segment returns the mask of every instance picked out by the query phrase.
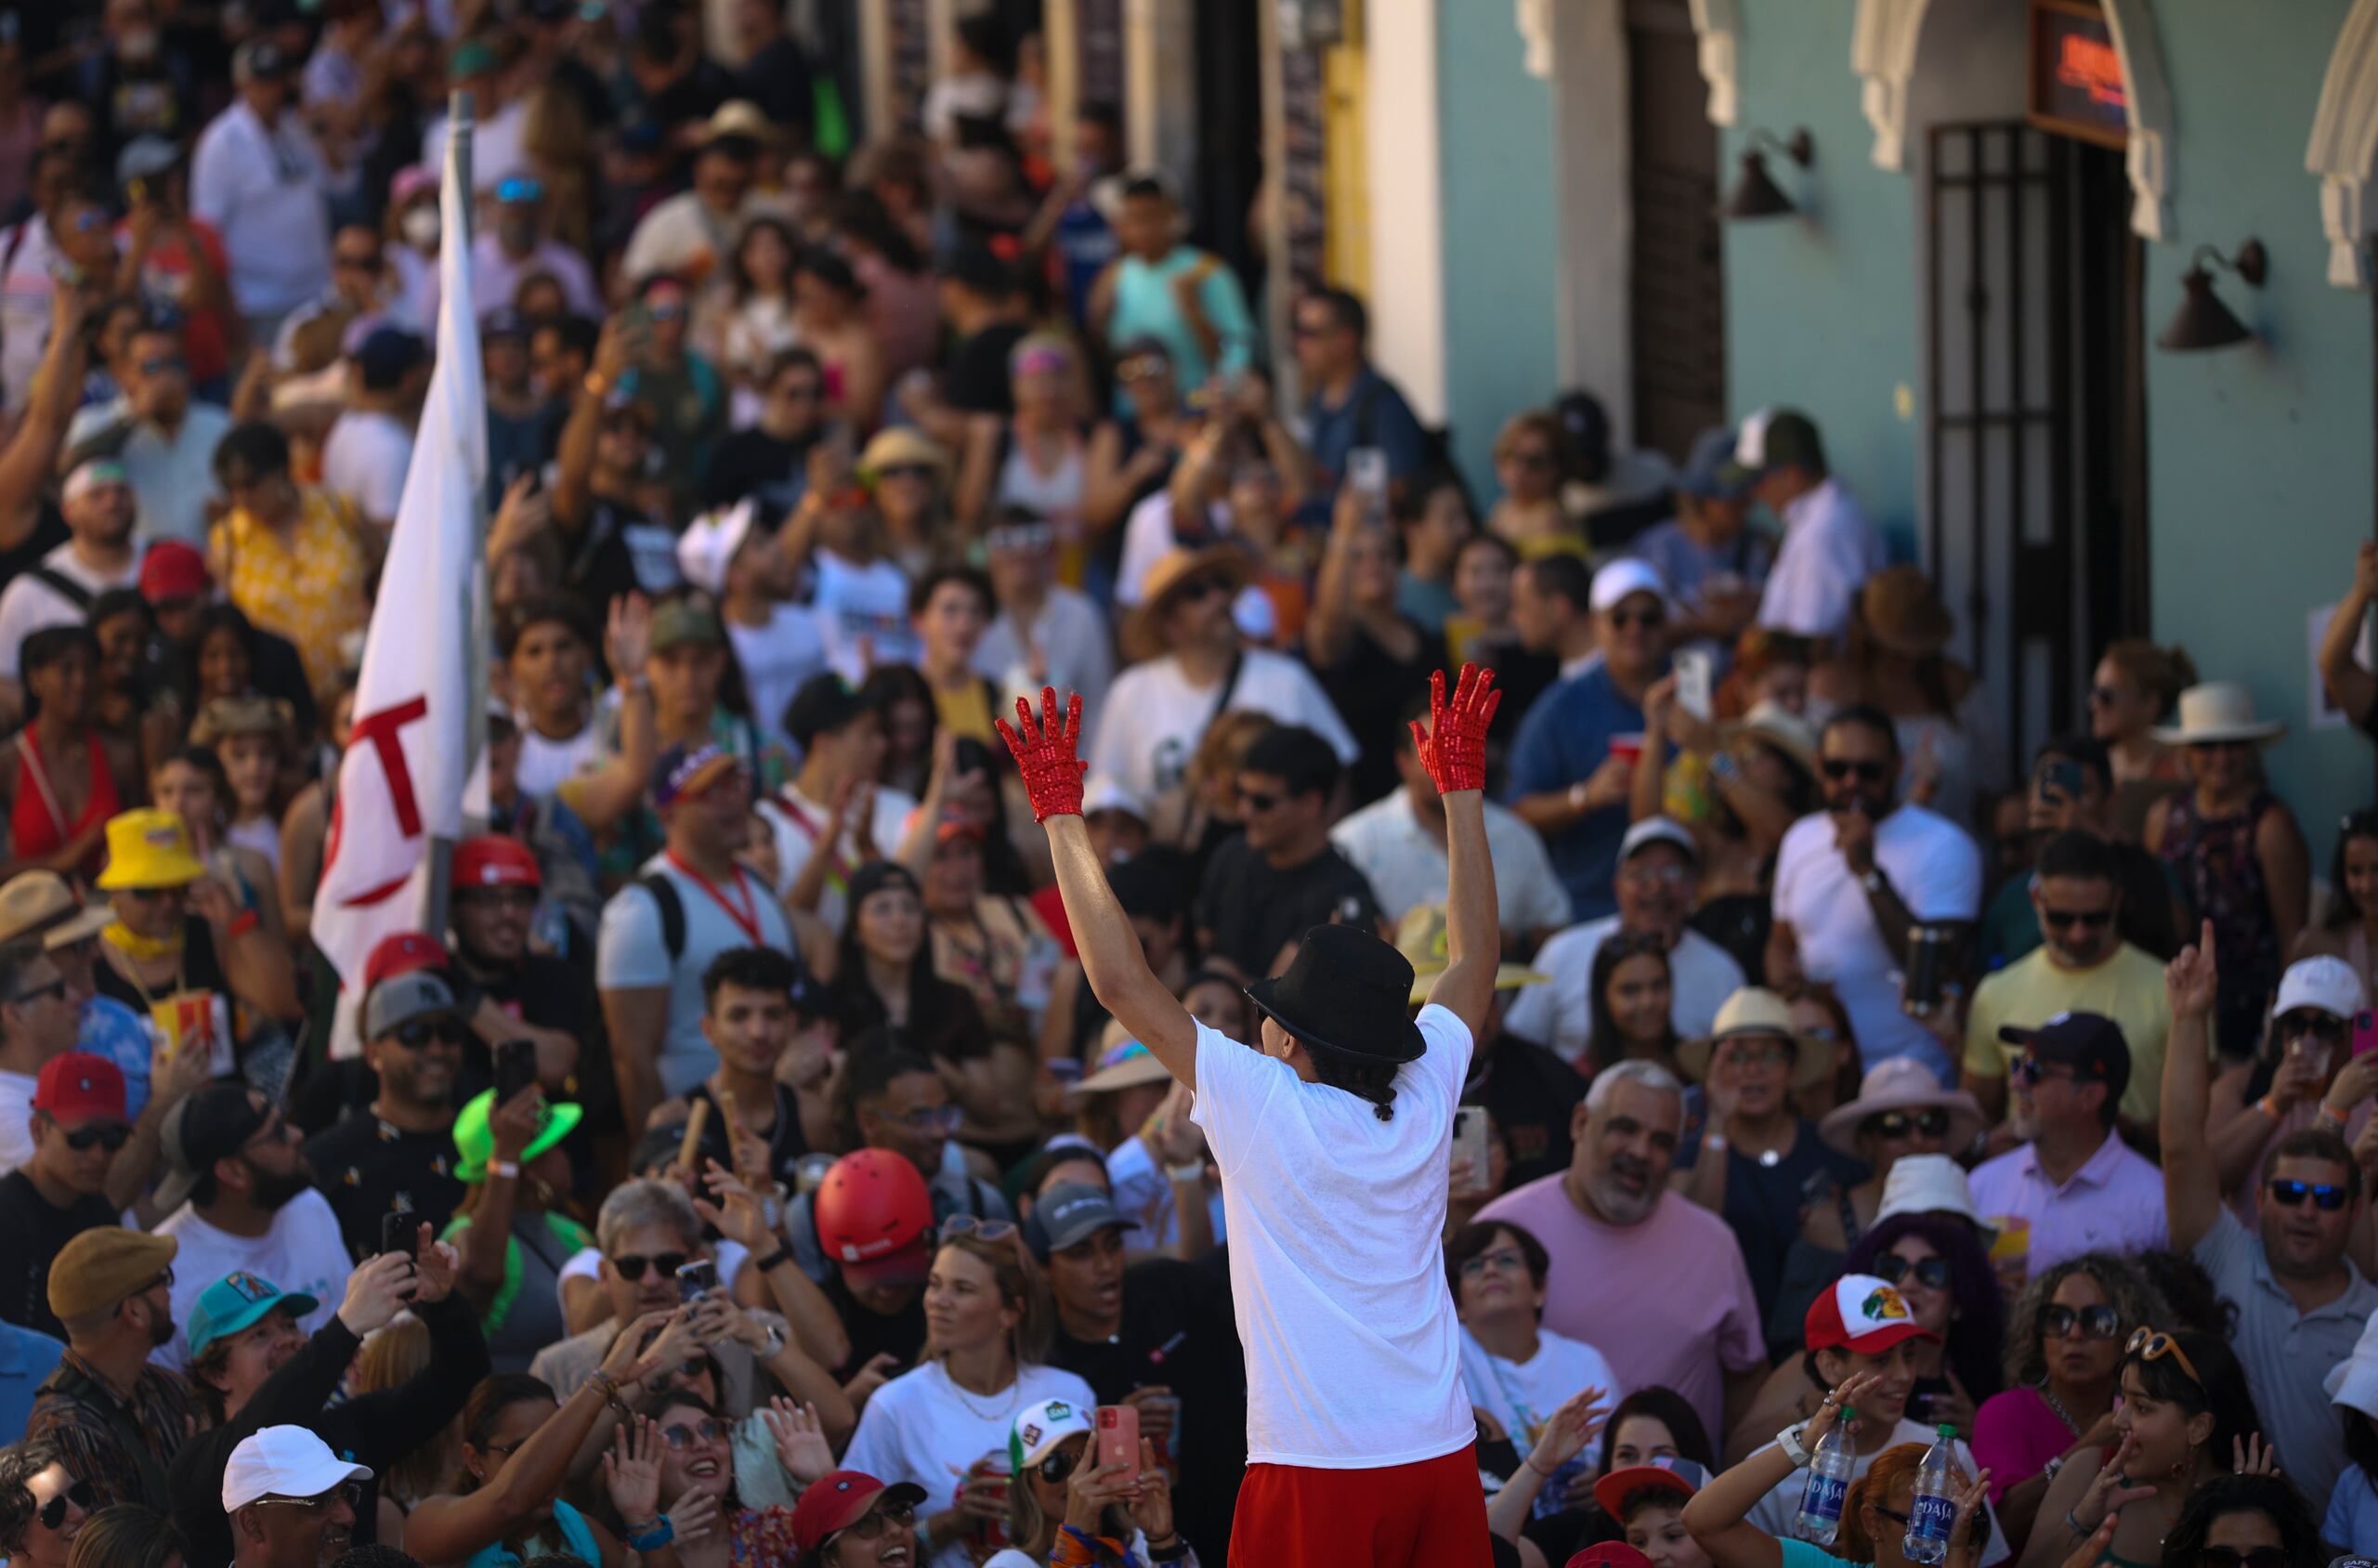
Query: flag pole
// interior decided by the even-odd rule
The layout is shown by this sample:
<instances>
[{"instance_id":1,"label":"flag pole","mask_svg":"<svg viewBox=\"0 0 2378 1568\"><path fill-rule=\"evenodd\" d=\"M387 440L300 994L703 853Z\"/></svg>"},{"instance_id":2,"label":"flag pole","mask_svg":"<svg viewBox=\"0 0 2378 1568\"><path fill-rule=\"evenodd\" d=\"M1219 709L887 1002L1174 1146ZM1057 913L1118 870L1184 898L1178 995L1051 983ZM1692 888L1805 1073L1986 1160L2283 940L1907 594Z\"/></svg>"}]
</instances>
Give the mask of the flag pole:
<instances>
[{"instance_id":1,"label":"flag pole","mask_svg":"<svg viewBox=\"0 0 2378 1568\"><path fill-rule=\"evenodd\" d=\"M472 486L473 537L476 546L466 582L460 587L466 599L469 635L466 660L467 678L464 721L466 779L480 764L485 751L490 606L484 559L486 525L483 486ZM467 267L473 217L474 98L466 89L450 92L446 155L453 182L460 194L454 222L442 226L440 247L458 247ZM453 841L440 834L428 838L422 930L443 942L448 926ZM452 309L451 293L441 293L440 313ZM461 329L477 333L475 320Z\"/></svg>"}]
</instances>

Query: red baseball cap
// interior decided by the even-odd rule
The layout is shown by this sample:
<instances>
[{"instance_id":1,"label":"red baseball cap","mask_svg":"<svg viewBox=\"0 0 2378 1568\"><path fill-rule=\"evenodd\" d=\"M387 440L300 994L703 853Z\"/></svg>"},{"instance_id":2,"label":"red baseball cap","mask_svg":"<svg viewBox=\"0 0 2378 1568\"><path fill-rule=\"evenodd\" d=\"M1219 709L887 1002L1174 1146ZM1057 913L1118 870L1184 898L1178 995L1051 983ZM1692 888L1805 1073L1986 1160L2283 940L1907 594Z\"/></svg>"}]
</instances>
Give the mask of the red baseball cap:
<instances>
[{"instance_id":1,"label":"red baseball cap","mask_svg":"<svg viewBox=\"0 0 2378 1568\"><path fill-rule=\"evenodd\" d=\"M124 1120L126 1117L126 1089L122 1072L112 1062L90 1052L70 1052L52 1058L40 1069L32 1105L61 1123L89 1119Z\"/></svg>"},{"instance_id":2,"label":"red baseball cap","mask_svg":"<svg viewBox=\"0 0 2378 1568\"><path fill-rule=\"evenodd\" d=\"M926 1498L925 1489L907 1482L887 1485L872 1476L856 1470L841 1470L822 1477L804 1491L792 1512L790 1526L795 1548L804 1552L816 1551L829 1537L860 1521L880 1496L893 1505L905 1503L912 1507Z\"/></svg>"},{"instance_id":3,"label":"red baseball cap","mask_svg":"<svg viewBox=\"0 0 2378 1568\"><path fill-rule=\"evenodd\" d=\"M1938 1341L1940 1337L1920 1326L1898 1288L1876 1276L1849 1273L1839 1277L1811 1303L1805 1319L1804 1345L1810 1352L1830 1348L1863 1354L1878 1354L1902 1340L1918 1337Z\"/></svg>"},{"instance_id":4,"label":"red baseball cap","mask_svg":"<svg viewBox=\"0 0 2378 1568\"><path fill-rule=\"evenodd\" d=\"M451 862L451 885L456 893L477 887L524 886L534 889L542 886L542 873L533 854L523 842L506 835L484 834L464 840L454 847Z\"/></svg>"},{"instance_id":5,"label":"red baseball cap","mask_svg":"<svg viewBox=\"0 0 2378 1568\"><path fill-rule=\"evenodd\" d=\"M196 548L181 541L168 540L152 543L142 559L138 578L138 591L151 604L165 600L198 597L207 591L211 579L203 557Z\"/></svg>"},{"instance_id":6,"label":"red baseball cap","mask_svg":"<svg viewBox=\"0 0 2378 1568\"><path fill-rule=\"evenodd\" d=\"M1582 1549L1568 1559L1563 1568L1653 1568L1650 1559L1639 1549L1622 1541L1601 1542Z\"/></svg>"},{"instance_id":7,"label":"red baseball cap","mask_svg":"<svg viewBox=\"0 0 2378 1568\"><path fill-rule=\"evenodd\" d=\"M365 992L395 975L425 969L451 969L452 958L442 943L428 934L414 931L389 934L373 947L367 960L362 982Z\"/></svg>"}]
</instances>

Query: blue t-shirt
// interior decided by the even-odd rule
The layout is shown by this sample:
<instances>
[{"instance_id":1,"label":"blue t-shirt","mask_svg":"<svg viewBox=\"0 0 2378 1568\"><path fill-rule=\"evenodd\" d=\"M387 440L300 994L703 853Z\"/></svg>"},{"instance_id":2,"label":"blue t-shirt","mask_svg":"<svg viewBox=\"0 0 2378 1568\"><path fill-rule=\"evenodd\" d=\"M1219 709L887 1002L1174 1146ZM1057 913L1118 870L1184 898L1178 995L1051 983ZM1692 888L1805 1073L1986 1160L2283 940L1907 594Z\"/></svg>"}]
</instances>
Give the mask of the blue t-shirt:
<instances>
[{"instance_id":1,"label":"blue t-shirt","mask_svg":"<svg viewBox=\"0 0 2378 1568\"><path fill-rule=\"evenodd\" d=\"M1403 479L1419 473L1427 462L1427 443L1422 428L1400 391L1366 364L1340 404L1329 408L1317 392L1307 405L1306 446L1327 500L1333 495L1343 477L1348 451L1365 446L1376 447L1384 452L1391 479Z\"/></svg>"},{"instance_id":2,"label":"blue t-shirt","mask_svg":"<svg viewBox=\"0 0 2378 1568\"><path fill-rule=\"evenodd\" d=\"M2323 1540L2345 1551L2365 1556L2378 1551L2378 1488L2374 1488L2370 1474L2358 1464L2348 1464L2333 1487L2321 1534ZM2347 1409L2344 1418L2348 1420L2364 1419L2360 1412Z\"/></svg>"},{"instance_id":3,"label":"blue t-shirt","mask_svg":"<svg viewBox=\"0 0 2378 1568\"><path fill-rule=\"evenodd\" d=\"M1714 548L1704 545L1690 536L1673 517L1648 529L1634 541L1628 551L1657 569L1675 599L1695 609L1704 608L1702 586L1711 577L1729 572L1754 589L1762 588L1773 560L1766 541L1746 527L1732 541Z\"/></svg>"},{"instance_id":4,"label":"blue t-shirt","mask_svg":"<svg viewBox=\"0 0 2378 1568\"><path fill-rule=\"evenodd\" d=\"M1642 710L1619 691L1606 665L1598 664L1540 696L1522 722L1511 757L1509 791L1511 798L1559 791L1588 778L1608 758L1612 737L1644 731ZM1615 913L1614 881L1617 851L1630 817L1624 802L1591 812L1548 839L1553 864L1573 902L1573 918L1581 922Z\"/></svg>"},{"instance_id":5,"label":"blue t-shirt","mask_svg":"<svg viewBox=\"0 0 2378 1568\"><path fill-rule=\"evenodd\" d=\"M36 1392L58 1365L66 1347L55 1338L8 1323L0 1322L0 1431L21 1433L26 1430Z\"/></svg>"},{"instance_id":6,"label":"blue t-shirt","mask_svg":"<svg viewBox=\"0 0 2378 1568\"><path fill-rule=\"evenodd\" d=\"M137 1119L151 1092L150 1075L154 1037L150 1022L118 999L97 994L83 1003L78 1015L77 1050L103 1057L115 1065L124 1076L126 1091L126 1117Z\"/></svg>"}]
</instances>

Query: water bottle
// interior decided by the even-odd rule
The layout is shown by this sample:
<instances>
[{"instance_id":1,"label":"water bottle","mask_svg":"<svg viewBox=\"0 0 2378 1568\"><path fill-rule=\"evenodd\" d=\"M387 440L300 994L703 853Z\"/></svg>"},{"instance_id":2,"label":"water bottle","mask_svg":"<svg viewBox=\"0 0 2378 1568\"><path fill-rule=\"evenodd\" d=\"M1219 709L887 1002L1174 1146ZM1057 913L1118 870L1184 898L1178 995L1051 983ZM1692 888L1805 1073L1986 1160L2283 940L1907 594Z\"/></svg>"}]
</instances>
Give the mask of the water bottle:
<instances>
[{"instance_id":1,"label":"water bottle","mask_svg":"<svg viewBox=\"0 0 2378 1568\"><path fill-rule=\"evenodd\" d=\"M1953 1478L1955 1429L1946 1424L1937 1427L1937 1436L1918 1471L1903 1548L1910 1561L1927 1565L1940 1563L1948 1553L1956 1512Z\"/></svg>"},{"instance_id":2,"label":"water bottle","mask_svg":"<svg viewBox=\"0 0 2378 1568\"><path fill-rule=\"evenodd\" d=\"M1848 1432L1856 1414L1852 1408L1844 1405L1835 1427L1823 1437L1813 1453L1796 1522L1800 1537L1821 1547L1830 1547L1836 1539L1855 1460Z\"/></svg>"}]
</instances>

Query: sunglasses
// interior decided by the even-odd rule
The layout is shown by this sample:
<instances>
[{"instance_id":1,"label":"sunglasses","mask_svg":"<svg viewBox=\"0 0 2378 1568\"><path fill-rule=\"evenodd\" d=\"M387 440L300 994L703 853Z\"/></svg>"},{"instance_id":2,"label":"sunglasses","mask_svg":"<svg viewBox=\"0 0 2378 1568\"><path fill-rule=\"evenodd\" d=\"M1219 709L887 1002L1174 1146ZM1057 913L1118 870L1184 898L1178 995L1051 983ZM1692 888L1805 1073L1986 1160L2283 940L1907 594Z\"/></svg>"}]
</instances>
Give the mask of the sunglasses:
<instances>
[{"instance_id":1,"label":"sunglasses","mask_svg":"<svg viewBox=\"0 0 2378 1568\"><path fill-rule=\"evenodd\" d=\"M661 1435L672 1451L682 1451L697 1445L716 1443L727 1435L730 1429L727 1424L713 1418L706 1418L686 1425L661 1428Z\"/></svg>"},{"instance_id":2,"label":"sunglasses","mask_svg":"<svg viewBox=\"0 0 2378 1568\"><path fill-rule=\"evenodd\" d=\"M2271 1199L2283 1207L2298 1208L2308 1195L2319 1209L2332 1212L2345 1208L2349 1196L2346 1187L2327 1183L2314 1184L2293 1180L2273 1179L2267 1183L2267 1191Z\"/></svg>"},{"instance_id":3,"label":"sunglasses","mask_svg":"<svg viewBox=\"0 0 2378 1568\"><path fill-rule=\"evenodd\" d=\"M774 389L774 396L790 401L814 401L821 396L821 389L816 382L804 379L800 381L780 385Z\"/></svg>"},{"instance_id":4,"label":"sunglasses","mask_svg":"<svg viewBox=\"0 0 2378 1568\"><path fill-rule=\"evenodd\" d=\"M1621 630L1633 629L1654 630L1662 628L1666 622L1665 613L1654 610L1622 610L1610 611L1610 619L1614 628Z\"/></svg>"},{"instance_id":5,"label":"sunglasses","mask_svg":"<svg viewBox=\"0 0 2378 1568\"><path fill-rule=\"evenodd\" d=\"M399 1026L392 1035L397 1043L409 1051L425 1050L434 1043L443 1043L459 1047L467 1040L467 1031L457 1019L441 1018L433 1020L410 1022Z\"/></svg>"},{"instance_id":6,"label":"sunglasses","mask_svg":"<svg viewBox=\"0 0 2378 1568\"><path fill-rule=\"evenodd\" d=\"M879 480L905 479L924 481L933 479L935 471L932 465L924 464L897 464L884 466L875 471Z\"/></svg>"},{"instance_id":7,"label":"sunglasses","mask_svg":"<svg viewBox=\"0 0 2378 1568\"><path fill-rule=\"evenodd\" d=\"M845 1536L863 1541L875 1541L892 1525L911 1526L914 1519L914 1507L904 1502L883 1505L845 1529L827 1537L820 1545L820 1550Z\"/></svg>"},{"instance_id":8,"label":"sunglasses","mask_svg":"<svg viewBox=\"0 0 2378 1568\"><path fill-rule=\"evenodd\" d=\"M2048 1078L2061 1076L2079 1082L2079 1073L2070 1065L2045 1064L2034 1055L2027 1053L2019 1057L2011 1064L2010 1072L2014 1078L2028 1087L2034 1087Z\"/></svg>"},{"instance_id":9,"label":"sunglasses","mask_svg":"<svg viewBox=\"0 0 2378 1568\"><path fill-rule=\"evenodd\" d=\"M648 1257L632 1254L616 1257L609 1261L621 1278L632 1284L640 1283L645 1277L647 1268L657 1268L663 1276L673 1275L688 1260L688 1254L682 1252L665 1252Z\"/></svg>"},{"instance_id":10,"label":"sunglasses","mask_svg":"<svg viewBox=\"0 0 2378 1568\"><path fill-rule=\"evenodd\" d=\"M2112 1306L2101 1304L2077 1309L2064 1304L2048 1304L2040 1309L2037 1326L2044 1336L2060 1339L2071 1337L2077 1324L2083 1339L2110 1341L2118 1336L2120 1326L2119 1314Z\"/></svg>"},{"instance_id":11,"label":"sunglasses","mask_svg":"<svg viewBox=\"0 0 2378 1568\"><path fill-rule=\"evenodd\" d=\"M1280 804L1284 797L1276 793L1241 790L1238 797L1244 808L1249 813L1257 815L1267 814Z\"/></svg>"},{"instance_id":12,"label":"sunglasses","mask_svg":"<svg viewBox=\"0 0 2378 1568\"><path fill-rule=\"evenodd\" d=\"M94 1124L61 1133L69 1148L78 1152L85 1152L96 1145L103 1146L110 1154L121 1150L132 1135L130 1128L123 1123Z\"/></svg>"},{"instance_id":13,"label":"sunglasses","mask_svg":"<svg viewBox=\"0 0 2378 1568\"><path fill-rule=\"evenodd\" d=\"M1164 377L1169 375L1169 366L1165 360L1155 356L1142 355L1124 360L1117 368L1117 377L1126 382Z\"/></svg>"},{"instance_id":14,"label":"sunglasses","mask_svg":"<svg viewBox=\"0 0 2378 1568\"><path fill-rule=\"evenodd\" d=\"M2089 910L2085 911L2044 909L2040 913L2043 921L2051 928L2061 929L2076 925L2091 930L2101 930L2110 924L2114 918L2112 910Z\"/></svg>"},{"instance_id":15,"label":"sunglasses","mask_svg":"<svg viewBox=\"0 0 2378 1568\"><path fill-rule=\"evenodd\" d=\"M2200 753L2250 751L2255 749L2256 742L2244 739L2222 739L2218 740L2205 740L2187 743L2187 750Z\"/></svg>"},{"instance_id":16,"label":"sunglasses","mask_svg":"<svg viewBox=\"0 0 2378 1568\"><path fill-rule=\"evenodd\" d=\"M902 1114L878 1113L882 1118L919 1132L938 1131L946 1136L955 1132L962 1118L962 1107L953 1104L940 1106L920 1107Z\"/></svg>"},{"instance_id":17,"label":"sunglasses","mask_svg":"<svg viewBox=\"0 0 2378 1568\"><path fill-rule=\"evenodd\" d=\"M1630 867L1621 872L1618 881L1636 887L1681 886L1694 874L1689 868L1673 865Z\"/></svg>"},{"instance_id":18,"label":"sunglasses","mask_svg":"<svg viewBox=\"0 0 2378 1568\"><path fill-rule=\"evenodd\" d=\"M1876 783L1883 781L1888 771L1888 764L1882 762L1869 760L1826 759L1821 763L1821 771L1826 779L1838 780L1854 777L1862 782Z\"/></svg>"},{"instance_id":19,"label":"sunglasses","mask_svg":"<svg viewBox=\"0 0 2378 1568\"><path fill-rule=\"evenodd\" d=\"M361 1488L359 1483L349 1481L314 1496L303 1497L267 1496L255 1500L259 1506L277 1506L292 1508L308 1514L321 1514L343 1501L351 1509L360 1503Z\"/></svg>"},{"instance_id":20,"label":"sunglasses","mask_svg":"<svg viewBox=\"0 0 2378 1568\"><path fill-rule=\"evenodd\" d=\"M1515 1249L1504 1248L1466 1259L1459 1266L1458 1273L1460 1279L1467 1280L1482 1277L1489 1267L1507 1273L1527 1272L1527 1261L1523 1255Z\"/></svg>"},{"instance_id":21,"label":"sunglasses","mask_svg":"<svg viewBox=\"0 0 2378 1568\"><path fill-rule=\"evenodd\" d=\"M1950 1286L1951 1274L1947 1261L1938 1255L1912 1261L1898 1254L1885 1253L1875 1258L1870 1266L1873 1274L1894 1286L1900 1285L1912 1274L1917 1284L1933 1290L1944 1290Z\"/></svg>"},{"instance_id":22,"label":"sunglasses","mask_svg":"<svg viewBox=\"0 0 2378 1568\"><path fill-rule=\"evenodd\" d=\"M62 1527L69 1504L87 1514L95 1509L95 1498L89 1484L77 1479L63 1491L42 1505L36 1516L44 1528L54 1532Z\"/></svg>"},{"instance_id":23,"label":"sunglasses","mask_svg":"<svg viewBox=\"0 0 2378 1568\"><path fill-rule=\"evenodd\" d=\"M160 356L138 360L137 368L140 373L150 376L182 372L186 368L186 361L178 356Z\"/></svg>"},{"instance_id":24,"label":"sunglasses","mask_svg":"<svg viewBox=\"0 0 2378 1568\"><path fill-rule=\"evenodd\" d=\"M1727 1043L1725 1053L1729 1061L1738 1065L1774 1065L1792 1060L1797 1053L1795 1048L1780 1040L1767 1039L1736 1039Z\"/></svg>"},{"instance_id":25,"label":"sunglasses","mask_svg":"<svg viewBox=\"0 0 2378 1568\"><path fill-rule=\"evenodd\" d=\"M1231 588L1230 581L1217 574L1195 578L1183 583L1178 593L1178 598L1184 601L1196 601L1228 593Z\"/></svg>"},{"instance_id":26,"label":"sunglasses","mask_svg":"<svg viewBox=\"0 0 2378 1568\"><path fill-rule=\"evenodd\" d=\"M1052 1484L1060 1484L1068 1480L1080 1460L1078 1454L1060 1449L1043 1457L1036 1467L1042 1481Z\"/></svg>"},{"instance_id":27,"label":"sunglasses","mask_svg":"<svg viewBox=\"0 0 2378 1568\"><path fill-rule=\"evenodd\" d=\"M62 998L65 993L65 982L62 978L13 994L7 1000L19 1005L27 1005L52 998Z\"/></svg>"},{"instance_id":28,"label":"sunglasses","mask_svg":"<svg viewBox=\"0 0 2378 1568\"><path fill-rule=\"evenodd\" d=\"M2142 1326L2133 1332L2125 1346L2125 1355L2150 1362L2169 1357L2176 1361L2183 1373L2202 1390L2204 1386L2202 1378L2172 1335L2148 1326Z\"/></svg>"},{"instance_id":29,"label":"sunglasses","mask_svg":"<svg viewBox=\"0 0 2378 1568\"><path fill-rule=\"evenodd\" d=\"M944 1222L937 1234L937 1241L946 1243L956 1238L970 1235L986 1243L997 1243L1007 1239L1015 1233L1015 1226L1011 1222L1000 1220L980 1220L972 1215L959 1214Z\"/></svg>"},{"instance_id":30,"label":"sunglasses","mask_svg":"<svg viewBox=\"0 0 2378 1568\"><path fill-rule=\"evenodd\" d=\"M2206 1546L2199 1550L2196 1557L2197 1568L2287 1568L2289 1558L2285 1548L2275 1546L2264 1546L2243 1550L2232 1547Z\"/></svg>"},{"instance_id":31,"label":"sunglasses","mask_svg":"<svg viewBox=\"0 0 2378 1568\"><path fill-rule=\"evenodd\" d=\"M2346 1021L2320 1012L2298 1009L2277 1019L2277 1026L2281 1038L2290 1038L2310 1036L2332 1042L2344 1040L2347 1032Z\"/></svg>"},{"instance_id":32,"label":"sunglasses","mask_svg":"<svg viewBox=\"0 0 2378 1568\"><path fill-rule=\"evenodd\" d=\"M1860 1130L1886 1139L1901 1139L1914 1132L1932 1138L1945 1138L1951 1126L1951 1115L1945 1108L1934 1106L1914 1113L1899 1110L1879 1113L1866 1119Z\"/></svg>"},{"instance_id":33,"label":"sunglasses","mask_svg":"<svg viewBox=\"0 0 2378 1568\"><path fill-rule=\"evenodd\" d=\"M378 255L347 254L333 256L333 267L368 271L376 271L380 263Z\"/></svg>"},{"instance_id":34,"label":"sunglasses","mask_svg":"<svg viewBox=\"0 0 2378 1568\"><path fill-rule=\"evenodd\" d=\"M532 912L539 901L538 890L523 887L477 890L454 895L456 901L475 907ZM490 725L490 738L494 737Z\"/></svg>"},{"instance_id":35,"label":"sunglasses","mask_svg":"<svg viewBox=\"0 0 2378 1568\"><path fill-rule=\"evenodd\" d=\"M504 179L498 185L496 193L498 202L506 203L537 202L542 198L543 192L541 182L529 178L513 177Z\"/></svg>"}]
</instances>

